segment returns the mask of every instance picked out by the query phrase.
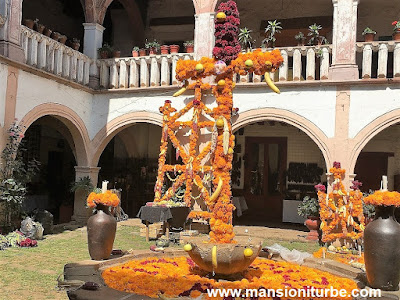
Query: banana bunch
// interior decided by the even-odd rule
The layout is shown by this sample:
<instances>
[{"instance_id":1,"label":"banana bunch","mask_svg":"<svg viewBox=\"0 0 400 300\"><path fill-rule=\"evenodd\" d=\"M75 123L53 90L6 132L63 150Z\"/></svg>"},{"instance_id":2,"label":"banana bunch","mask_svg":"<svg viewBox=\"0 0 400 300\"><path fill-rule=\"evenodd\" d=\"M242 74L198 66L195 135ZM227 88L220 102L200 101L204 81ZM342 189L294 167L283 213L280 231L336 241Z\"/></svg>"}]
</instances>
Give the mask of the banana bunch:
<instances>
[{"instance_id":1,"label":"banana bunch","mask_svg":"<svg viewBox=\"0 0 400 300\"><path fill-rule=\"evenodd\" d=\"M265 62L265 63L267 66L269 71L265 72L265 80L267 84L270 88L273 91L278 94L280 94L280 90L276 86L272 80L270 75L272 66L272 63L268 61Z\"/></svg>"}]
</instances>

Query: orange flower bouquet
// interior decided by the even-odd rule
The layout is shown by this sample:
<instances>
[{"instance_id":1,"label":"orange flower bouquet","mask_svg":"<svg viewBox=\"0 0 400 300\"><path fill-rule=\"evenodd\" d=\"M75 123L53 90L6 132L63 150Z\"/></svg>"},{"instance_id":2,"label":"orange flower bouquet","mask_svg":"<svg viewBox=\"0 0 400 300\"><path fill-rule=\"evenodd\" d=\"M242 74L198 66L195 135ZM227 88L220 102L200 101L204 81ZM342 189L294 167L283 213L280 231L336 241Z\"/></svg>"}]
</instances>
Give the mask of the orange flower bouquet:
<instances>
[{"instance_id":1,"label":"orange flower bouquet","mask_svg":"<svg viewBox=\"0 0 400 300\"><path fill-rule=\"evenodd\" d=\"M394 192L387 191L383 191L379 190L372 194L363 199L366 204L370 204L378 206L394 206L399 207L400 205L400 193L393 191Z\"/></svg>"},{"instance_id":2,"label":"orange flower bouquet","mask_svg":"<svg viewBox=\"0 0 400 300\"><path fill-rule=\"evenodd\" d=\"M88 195L87 202L87 206L90 208L94 208L99 204L106 206L116 207L120 204L120 200L116 194L111 192L112 191L108 190L104 193L100 192L99 194L96 190L92 192Z\"/></svg>"}]
</instances>

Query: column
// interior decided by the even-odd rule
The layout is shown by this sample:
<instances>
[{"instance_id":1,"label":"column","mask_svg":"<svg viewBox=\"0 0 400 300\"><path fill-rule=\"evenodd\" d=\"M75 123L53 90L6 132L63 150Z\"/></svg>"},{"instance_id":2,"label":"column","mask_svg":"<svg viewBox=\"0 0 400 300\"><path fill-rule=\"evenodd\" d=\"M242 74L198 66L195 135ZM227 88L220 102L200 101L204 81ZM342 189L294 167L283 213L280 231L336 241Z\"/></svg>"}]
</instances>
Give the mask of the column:
<instances>
[{"instance_id":1,"label":"column","mask_svg":"<svg viewBox=\"0 0 400 300\"><path fill-rule=\"evenodd\" d=\"M356 45L357 23L357 7L360 0L332 0L334 8L333 17L333 36L332 65L330 69L330 79L343 81L348 80L355 80L359 79L358 67L356 64Z\"/></svg>"},{"instance_id":2,"label":"column","mask_svg":"<svg viewBox=\"0 0 400 300\"><path fill-rule=\"evenodd\" d=\"M0 0L0 16L2 20L3 25L0 25L0 54L18 62L25 62L25 57L24 52L21 45L21 31L22 5L22 0Z\"/></svg>"},{"instance_id":3,"label":"column","mask_svg":"<svg viewBox=\"0 0 400 300\"><path fill-rule=\"evenodd\" d=\"M195 24L194 41L194 45L195 59L199 59L202 57L211 57L213 49L215 42L214 37L215 27L214 22L215 12L206 12L195 15Z\"/></svg>"},{"instance_id":4,"label":"column","mask_svg":"<svg viewBox=\"0 0 400 300\"><path fill-rule=\"evenodd\" d=\"M84 42L83 53L92 59L96 60L98 56L98 48L102 47L103 39L103 33L105 29L103 26L97 23L83 23L84 29ZM99 68L96 63L92 63L90 67L90 71L89 84L90 87L95 88L99 87Z\"/></svg>"},{"instance_id":5,"label":"column","mask_svg":"<svg viewBox=\"0 0 400 300\"><path fill-rule=\"evenodd\" d=\"M85 223L90 216L92 211L86 207L86 203L87 195L85 191L79 190L75 192L74 209L74 213L71 219L81 224ZM75 166L76 177L76 181L84 177L89 176L94 186L97 186L98 176L99 171L101 167Z\"/></svg>"}]
</instances>

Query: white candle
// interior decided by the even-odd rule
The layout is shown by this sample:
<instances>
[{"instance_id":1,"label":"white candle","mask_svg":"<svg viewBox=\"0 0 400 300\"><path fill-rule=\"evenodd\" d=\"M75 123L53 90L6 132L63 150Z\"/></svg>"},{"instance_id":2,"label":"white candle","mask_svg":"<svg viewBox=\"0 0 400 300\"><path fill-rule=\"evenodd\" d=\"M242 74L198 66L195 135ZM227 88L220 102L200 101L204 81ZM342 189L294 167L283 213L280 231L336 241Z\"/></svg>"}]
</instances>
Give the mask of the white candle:
<instances>
[{"instance_id":1,"label":"white candle","mask_svg":"<svg viewBox=\"0 0 400 300\"><path fill-rule=\"evenodd\" d=\"M322 258L325 259L326 257L326 249L324 248L322 248Z\"/></svg>"},{"instance_id":2,"label":"white candle","mask_svg":"<svg viewBox=\"0 0 400 300\"><path fill-rule=\"evenodd\" d=\"M103 181L102 184L102 193L105 193L107 190L108 181Z\"/></svg>"},{"instance_id":3,"label":"white candle","mask_svg":"<svg viewBox=\"0 0 400 300\"><path fill-rule=\"evenodd\" d=\"M361 245L358 245L358 250L360 258L362 256Z\"/></svg>"},{"instance_id":4,"label":"white candle","mask_svg":"<svg viewBox=\"0 0 400 300\"><path fill-rule=\"evenodd\" d=\"M382 188L385 192L386 190L387 192L388 182L387 176L382 176Z\"/></svg>"}]
</instances>

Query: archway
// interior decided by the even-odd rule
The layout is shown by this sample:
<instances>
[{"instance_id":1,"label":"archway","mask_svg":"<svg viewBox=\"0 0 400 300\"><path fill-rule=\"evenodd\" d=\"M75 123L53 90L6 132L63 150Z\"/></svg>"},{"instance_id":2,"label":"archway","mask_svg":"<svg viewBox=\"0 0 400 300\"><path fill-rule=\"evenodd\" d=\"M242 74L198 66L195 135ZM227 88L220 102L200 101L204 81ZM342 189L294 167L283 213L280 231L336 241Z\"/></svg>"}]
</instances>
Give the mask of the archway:
<instances>
[{"instance_id":1,"label":"archway","mask_svg":"<svg viewBox=\"0 0 400 300\"><path fill-rule=\"evenodd\" d=\"M131 217L135 217L141 206L154 200L154 188L157 175L158 167L159 148L161 137L161 129L159 126L147 123L137 123L125 127L111 138L100 157L98 165L101 169L99 175L99 182L106 180L110 182L110 187L121 190L121 205L125 212ZM173 158L170 150L170 156L169 160Z\"/></svg>"},{"instance_id":2,"label":"archway","mask_svg":"<svg viewBox=\"0 0 400 300\"><path fill-rule=\"evenodd\" d=\"M55 223L65 223L70 221L73 212L74 194L70 192L70 184L75 181L76 151L73 137L67 126L59 119L53 116L43 116L32 123L25 132L24 142L27 150L24 158L28 161L35 159L40 162L40 170L29 185L28 192L24 206L25 211L31 212L37 209L50 211L53 214Z\"/></svg>"},{"instance_id":3,"label":"archway","mask_svg":"<svg viewBox=\"0 0 400 300\"><path fill-rule=\"evenodd\" d=\"M302 224L305 220L297 215L297 207L304 196L316 197L314 185L321 182L326 183L326 170L329 158L326 148L324 135L311 125L309 121L299 122L299 116L297 119L279 116L276 114L267 116L266 112L256 115L253 111L253 118L250 112L241 116L234 126L236 141L232 175L232 186L235 204L240 206L247 205L248 211L242 211L243 216L239 216L240 208L235 221L238 224L280 226L284 223Z\"/></svg>"}]
</instances>

